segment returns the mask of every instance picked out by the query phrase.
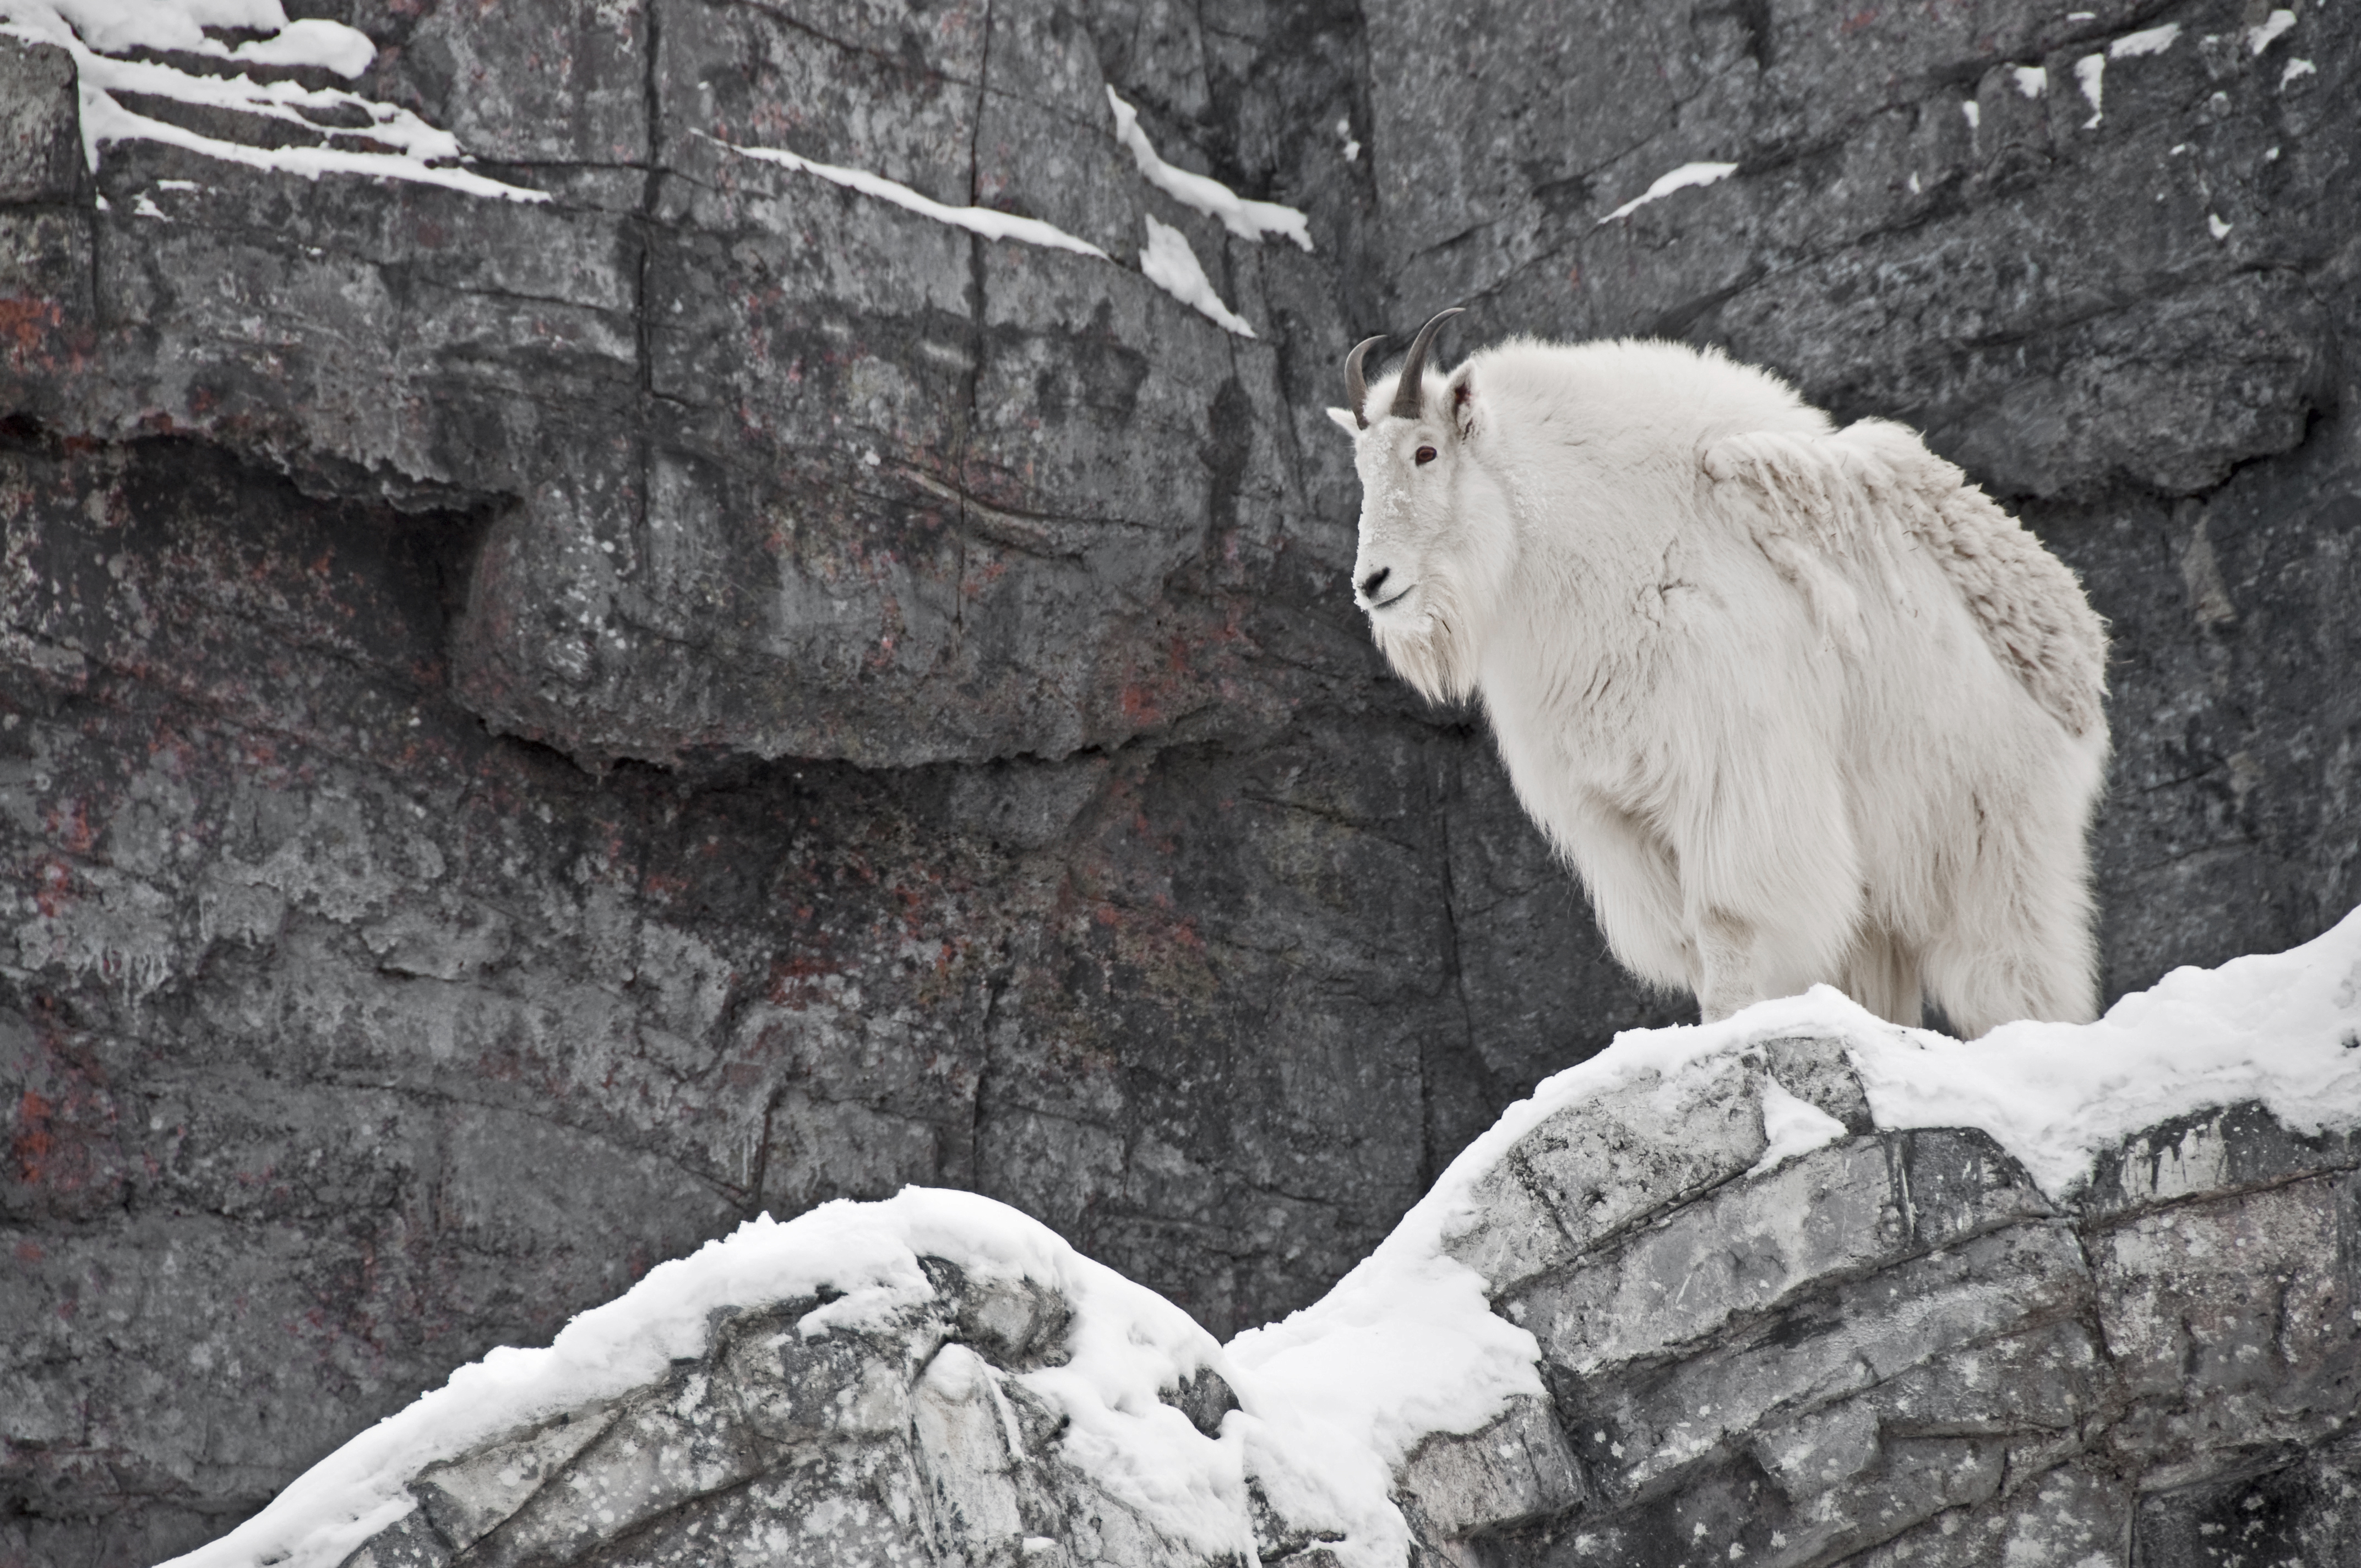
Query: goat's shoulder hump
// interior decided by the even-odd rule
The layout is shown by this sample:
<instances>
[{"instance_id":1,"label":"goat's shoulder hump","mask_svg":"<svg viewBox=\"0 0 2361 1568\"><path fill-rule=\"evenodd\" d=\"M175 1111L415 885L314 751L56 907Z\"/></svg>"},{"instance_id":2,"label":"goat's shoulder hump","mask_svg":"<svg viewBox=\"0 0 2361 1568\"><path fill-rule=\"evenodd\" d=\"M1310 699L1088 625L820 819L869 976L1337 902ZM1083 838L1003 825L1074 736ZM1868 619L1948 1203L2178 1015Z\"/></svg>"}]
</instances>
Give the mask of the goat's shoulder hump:
<instances>
[{"instance_id":1,"label":"goat's shoulder hump","mask_svg":"<svg viewBox=\"0 0 2361 1568\"><path fill-rule=\"evenodd\" d=\"M1791 385L1773 372L1731 359L1718 349L1655 339L1628 338L1565 343L1518 337L1480 351L1466 363L1478 394L1502 411L1572 402L1597 410L1615 424L1637 422L1671 434L1684 427L1733 432L1756 429L1817 433L1828 428L1827 417L1806 402Z\"/></svg>"}]
</instances>

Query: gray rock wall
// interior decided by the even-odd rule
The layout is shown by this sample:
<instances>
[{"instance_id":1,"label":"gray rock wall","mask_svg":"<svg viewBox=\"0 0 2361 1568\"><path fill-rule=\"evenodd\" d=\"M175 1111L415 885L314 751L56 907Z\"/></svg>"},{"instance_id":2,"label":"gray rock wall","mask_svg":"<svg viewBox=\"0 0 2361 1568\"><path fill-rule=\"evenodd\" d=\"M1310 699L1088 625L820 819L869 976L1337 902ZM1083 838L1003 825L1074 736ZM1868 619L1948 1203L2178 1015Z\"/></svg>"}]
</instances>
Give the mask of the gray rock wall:
<instances>
[{"instance_id":1,"label":"gray rock wall","mask_svg":"<svg viewBox=\"0 0 2361 1568\"><path fill-rule=\"evenodd\" d=\"M485 172L552 195L534 206L392 182L266 174L140 142L82 165L69 60L0 39L0 1078L7 1110L0 1357L0 1562L145 1563L216 1533L341 1438L495 1343L527 1341L748 1213L934 1181L1008 1200L1227 1333L1316 1297L1509 1099L1629 1025L1682 1015L1621 978L1499 774L1475 714L1426 712L1381 670L1345 595L1355 486L1323 417L1348 343L1463 302L1462 345L1513 331L1685 334L1776 366L1838 412L1916 421L2077 565L2114 629L2115 779L2098 842L2108 989L2310 937L2355 903L2361 433L2354 420L2357 23L2323 5L2257 55L2235 4L1809 11L1766 5L1241 6L620 3L478 8L362 3L335 9L381 46L359 89L457 133ZM787 148L1063 225L1114 261L985 242L717 147L712 137ZM1111 135L1111 83L1170 159L1308 212L1316 250L1245 243L1143 185ZM1257 338L1229 336L1136 271L1144 215L1180 226ZM2130 28L2169 21L2174 47L2109 62L2096 125L2073 66ZM1689 159L1737 161L1733 178L1598 221ZM143 99L140 109L238 137L253 124Z\"/></svg>"},{"instance_id":2,"label":"gray rock wall","mask_svg":"<svg viewBox=\"0 0 2361 1568\"><path fill-rule=\"evenodd\" d=\"M2031 1565L2349 1563L2361 1549L2361 1459L2349 1432L2361 1403L2353 1208L2360 1154L2349 1135L2298 1135L2254 1103L2200 1113L2136 1134L2102 1155L2088 1188L2054 1202L1990 1136L1974 1130L1874 1131L1860 1090L1829 1042L1788 1038L1719 1070L1670 1114L1650 1086L1563 1112L1521 1141L1494 1179L1495 1207L1457 1252L1496 1282L1495 1310L1532 1330L1542 1346L1551 1409L1512 1411L1495 1432L1431 1439L1401 1477L1433 1545L1481 1563ZM1744 1172L1763 1148L1748 1069L1775 1078L1855 1134L1761 1175ZM1500 1485L1504 1432L1558 1464L1552 1484Z\"/></svg>"}]
</instances>

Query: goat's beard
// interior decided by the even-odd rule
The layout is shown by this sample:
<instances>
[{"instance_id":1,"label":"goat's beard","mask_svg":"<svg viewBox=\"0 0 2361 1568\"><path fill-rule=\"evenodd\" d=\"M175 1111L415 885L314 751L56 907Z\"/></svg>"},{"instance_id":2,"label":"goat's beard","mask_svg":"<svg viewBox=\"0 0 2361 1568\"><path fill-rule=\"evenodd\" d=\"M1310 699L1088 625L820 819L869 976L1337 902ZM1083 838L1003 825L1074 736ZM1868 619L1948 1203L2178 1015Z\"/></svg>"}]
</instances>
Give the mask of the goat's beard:
<instances>
[{"instance_id":1,"label":"goat's beard","mask_svg":"<svg viewBox=\"0 0 2361 1568\"><path fill-rule=\"evenodd\" d=\"M1462 701L1475 694L1477 670L1471 622L1455 586L1448 577L1433 577L1422 586L1422 600L1417 620L1404 623L1372 620L1372 637L1396 673L1433 703Z\"/></svg>"}]
</instances>

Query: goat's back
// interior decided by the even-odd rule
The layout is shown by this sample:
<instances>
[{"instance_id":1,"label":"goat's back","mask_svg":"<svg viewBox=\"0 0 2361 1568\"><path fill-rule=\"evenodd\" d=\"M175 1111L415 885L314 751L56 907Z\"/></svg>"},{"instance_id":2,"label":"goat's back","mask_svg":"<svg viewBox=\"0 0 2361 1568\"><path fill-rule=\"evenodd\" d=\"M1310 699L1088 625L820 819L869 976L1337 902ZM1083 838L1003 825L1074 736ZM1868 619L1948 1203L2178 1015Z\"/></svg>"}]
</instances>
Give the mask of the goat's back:
<instances>
[{"instance_id":1,"label":"goat's back","mask_svg":"<svg viewBox=\"0 0 2361 1568\"><path fill-rule=\"evenodd\" d=\"M1596 464L1640 466L1668 455L1692 461L1701 444L1747 430L1817 434L1828 433L1830 422L1774 374L1729 359L1718 350L1653 340L1626 339L1565 345L1520 338L1480 351L1468 361L1467 375L1477 390L1479 440L1499 450L1562 444L1583 448Z\"/></svg>"},{"instance_id":2,"label":"goat's back","mask_svg":"<svg viewBox=\"0 0 2361 1568\"><path fill-rule=\"evenodd\" d=\"M2106 640L2103 620L2091 609L2074 575L1955 466L1928 452L1915 433L1890 421L1868 420L1819 438L1755 433L1726 438L1705 452L1706 472L1752 502L1763 549L1808 593L1816 572L1872 570L1901 552L1922 551L1971 617L1990 654L2068 734L2078 738L2102 731Z\"/></svg>"}]
</instances>

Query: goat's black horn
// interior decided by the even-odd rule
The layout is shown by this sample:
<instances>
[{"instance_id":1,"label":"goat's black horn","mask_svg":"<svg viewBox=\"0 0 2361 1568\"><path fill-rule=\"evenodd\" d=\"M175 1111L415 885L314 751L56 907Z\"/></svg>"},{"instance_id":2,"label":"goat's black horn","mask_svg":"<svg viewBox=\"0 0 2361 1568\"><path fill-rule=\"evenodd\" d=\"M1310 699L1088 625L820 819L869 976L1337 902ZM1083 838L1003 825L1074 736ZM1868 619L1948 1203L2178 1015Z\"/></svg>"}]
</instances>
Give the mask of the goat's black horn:
<instances>
[{"instance_id":1,"label":"goat's black horn","mask_svg":"<svg viewBox=\"0 0 2361 1568\"><path fill-rule=\"evenodd\" d=\"M1396 394L1389 411L1399 417L1416 419L1422 415L1424 364L1431 345L1443 323L1451 317L1464 313L1464 308L1453 307L1440 312L1422 326L1414 340L1400 371Z\"/></svg>"},{"instance_id":2,"label":"goat's black horn","mask_svg":"<svg viewBox=\"0 0 2361 1568\"><path fill-rule=\"evenodd\" d=\"M1349 400L1357 425L1365 430L1369 422L1366 417L1367 386L1363 367L1364 357L1372 347L1386 341L1386 334L1380 334L1361 341L1348 355L1345 367Z\"/></svg>"}]
</instances>

